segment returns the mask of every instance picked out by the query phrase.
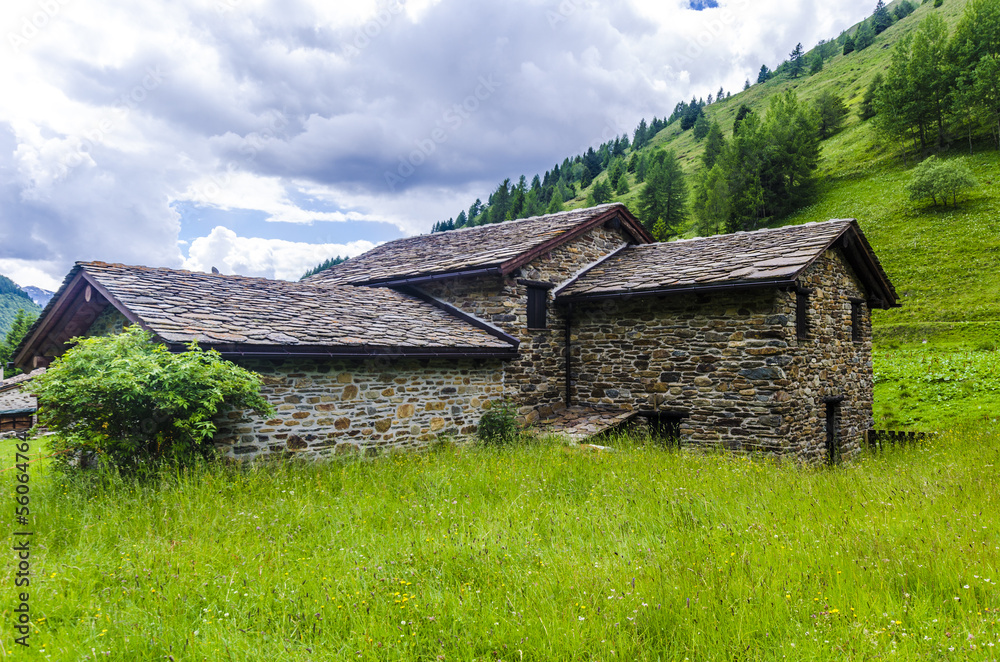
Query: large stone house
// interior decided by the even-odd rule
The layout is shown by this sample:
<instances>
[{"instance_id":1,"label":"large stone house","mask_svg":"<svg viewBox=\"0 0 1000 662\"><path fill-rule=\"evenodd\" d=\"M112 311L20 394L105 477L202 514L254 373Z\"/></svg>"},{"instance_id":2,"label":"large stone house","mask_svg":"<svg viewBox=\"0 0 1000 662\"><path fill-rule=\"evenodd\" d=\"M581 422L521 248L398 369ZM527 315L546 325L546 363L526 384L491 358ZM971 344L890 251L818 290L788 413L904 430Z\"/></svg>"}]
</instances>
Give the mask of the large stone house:
<instances>
[{"instance_id":1,"label":"large stone house","mask_svg":"<svg viewBox=\"0 0 1000 662\"><path fill-rule=\"evenodd\" d=\"M298 283L91 262L77 264L15 355L24 369L43 367L76 335L111 333L127 324L141 324L174 350L193 340L260 373L278 413L271 421L233 411L221 422L218 443L235 458L296 451L313 456L422 446L443 435L461 437L472 433L484 410L503 397L515 402L525 423L598 421L618 423L640 416L678 436L681 443L796 456L811 462L853 454L872 421L871 309L896 306L896 293L855 220L841 220L669 243L656 243L623 205L614 204L511 222L396 240Z\"/></svg>"}]
</instances>

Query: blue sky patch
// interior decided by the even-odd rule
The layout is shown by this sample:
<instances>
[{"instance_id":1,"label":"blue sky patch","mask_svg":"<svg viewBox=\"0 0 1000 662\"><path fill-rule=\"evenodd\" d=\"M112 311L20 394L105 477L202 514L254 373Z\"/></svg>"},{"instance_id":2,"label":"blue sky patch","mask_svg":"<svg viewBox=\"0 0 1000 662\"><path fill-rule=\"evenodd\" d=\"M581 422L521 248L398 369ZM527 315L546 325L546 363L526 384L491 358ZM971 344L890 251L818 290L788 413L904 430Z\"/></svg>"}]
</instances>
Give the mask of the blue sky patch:
<instances>
[{"instance_id":1,"label":"blue sky patch","mask_svg":"<svg viewBox=\"0 0 1000 662\"><path fill-rule=\"evenodd\" d=\"M227 227L241 237L282 240L315 244L344 244L359 240L367 240L376 243L399 238L404 235L396 225L387 222L359 221L334 222L320 221L310 224L304 224L267 221L268 213L252 210L222 210L207 206L201 206L188 202L176 202L172 206L181 216L180 240L189 242L208 235L214 227L221 225Z\"/></svg>"}]
</instances>

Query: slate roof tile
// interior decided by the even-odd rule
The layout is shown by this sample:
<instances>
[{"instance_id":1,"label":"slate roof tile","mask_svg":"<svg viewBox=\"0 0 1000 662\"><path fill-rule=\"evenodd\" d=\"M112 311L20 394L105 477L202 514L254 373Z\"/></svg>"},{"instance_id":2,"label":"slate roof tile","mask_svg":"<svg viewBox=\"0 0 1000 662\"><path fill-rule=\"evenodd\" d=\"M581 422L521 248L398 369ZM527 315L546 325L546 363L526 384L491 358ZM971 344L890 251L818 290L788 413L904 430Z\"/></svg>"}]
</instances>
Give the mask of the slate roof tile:
<instances>
[{"instance_id":1,"label":"slate roof tile","mask_svg":"<svg viewBox=\"0 0 1000 662\"><path fill-rule=\"evenodd\" d=\"M428 348L512 350L511 344L424 301L387 288L318 285L265 279L93 262L84 262L77 265L167 343L184 343L194 340L207 344L223 344L338 347ZM179 306L186 312L176 312Z\"/></svg>"},{"instance_id":2,"label":"slate roof tile","mask_svg":"<svg viewBox=\"0 0 1000 662\"><path fill-rule=\"evenodd\" d=\"M854 227L863 242L863 237L854 220L831 220L831 221L666 243L630 246L591 268L558 292L559 298L653 291L730 284L752 284L756 282L793 279L843 234ZM873 263L884 277L876 258Z\"/></svg>"},{"instance_id":3,"label":"slate roof tile","mask_svg":"<svg viewBox=\"0 0 1000 662\"><path fill-rule=\"evenodd\" d=\"M451 273L483 268L497 267L571 231L583 224L618 209L628 213L623 204L615 203L589 208L507 222L401 239L389 242L310 277L305 282L329 284L356 284Z\"/></svg>"}]
</instances>

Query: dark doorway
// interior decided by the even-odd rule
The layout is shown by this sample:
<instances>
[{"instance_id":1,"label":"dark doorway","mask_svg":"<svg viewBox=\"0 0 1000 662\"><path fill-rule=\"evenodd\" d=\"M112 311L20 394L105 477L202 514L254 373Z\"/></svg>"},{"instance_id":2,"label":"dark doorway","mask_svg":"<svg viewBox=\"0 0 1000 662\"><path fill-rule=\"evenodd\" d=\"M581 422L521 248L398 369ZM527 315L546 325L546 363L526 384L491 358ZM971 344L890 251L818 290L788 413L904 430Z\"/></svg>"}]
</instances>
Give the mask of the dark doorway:
<instances>
[{"instance_id":1,"label":"dark doorway","mask_svg":"<svg viewBox=\"0 0 1000 662\"><path fill-rule=\"evenodd\" d=\"M651 438L663 446L680 448L681 442L681 422L690 415L685 412L643 412L639 414L647 419Z\"/></svg>"},{"instance_id":2,"label":"dark doorway","mask_svg":"<svg viewBox=\"0 0 1000 662\"><path fill-rule=\"evenodd\" d=\"M827 460L830 465L838 464L841 460L840 441L841 405L844 398L834 398L826 400L826 440Z\"/></svg>"}]
</instances>

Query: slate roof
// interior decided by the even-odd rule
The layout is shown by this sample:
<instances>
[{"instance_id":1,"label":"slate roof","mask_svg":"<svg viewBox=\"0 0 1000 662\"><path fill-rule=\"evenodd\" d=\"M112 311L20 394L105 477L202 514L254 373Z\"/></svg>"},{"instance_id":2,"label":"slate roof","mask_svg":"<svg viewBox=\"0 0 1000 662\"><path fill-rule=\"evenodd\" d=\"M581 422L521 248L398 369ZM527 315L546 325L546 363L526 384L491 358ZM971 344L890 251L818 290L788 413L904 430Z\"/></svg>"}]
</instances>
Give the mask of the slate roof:
<instances>
[{"instance_id":1,"label":"slate roof","mask_svg":"<svg viewBox=\"0 0 1000 662\"><path fill-rule=\"evenodd\" d=\"M31 380L45 372L46 368L39 368L29 373L25 373L0 381L0 393L14 388L26 382Z\"/></svg>"},{"instance_id":2,"label":"slate roof","mask_svg":"<svg viewBox=\"0 0 1000 662\"><path fill-rule=\"evenodd\" d=\"M493 268L505 274L541 253L606 220L618 217L637 240L647 242L653 240L623 204L613 203L589 208L501 223L417 236L389 242L308 278L306 282L329 284L361 284L391 282L407 279Z\"/></svg>"},{"instance_id":3,"label":"slate roof","mask_svg":"<svg viewBox=\"0 0 1000 662\"><path fill-rule=\"evenodd\" d=\"M591 268L557 292L559 299L599 298L625 294L645 294L725 287L744 287L769 284L793 283L800 274L838 240L847 235L848 256L875 299L880 299L888 305L895 305L896 293L854 219L831 221L657 244L630 246Z\"/></svg>"},{"instance_id":4,"label":"slate roof","mask_svg":"<svg viewBox=\"0 0 1000 662\"><path fill-rule=\"evenodd\" d=\"M446 354L464 351L513 352L517 347L499 333L457 317L423 300L386 288L322 286L266 279L94 262L80 262L76 267L127 310L126 316L142 324L170 345L196 341L205 346L241 346L242 353L253 354L256 347L361 349L362 353L381 348L408 354Z\"/></svg>"}]
</instances>

